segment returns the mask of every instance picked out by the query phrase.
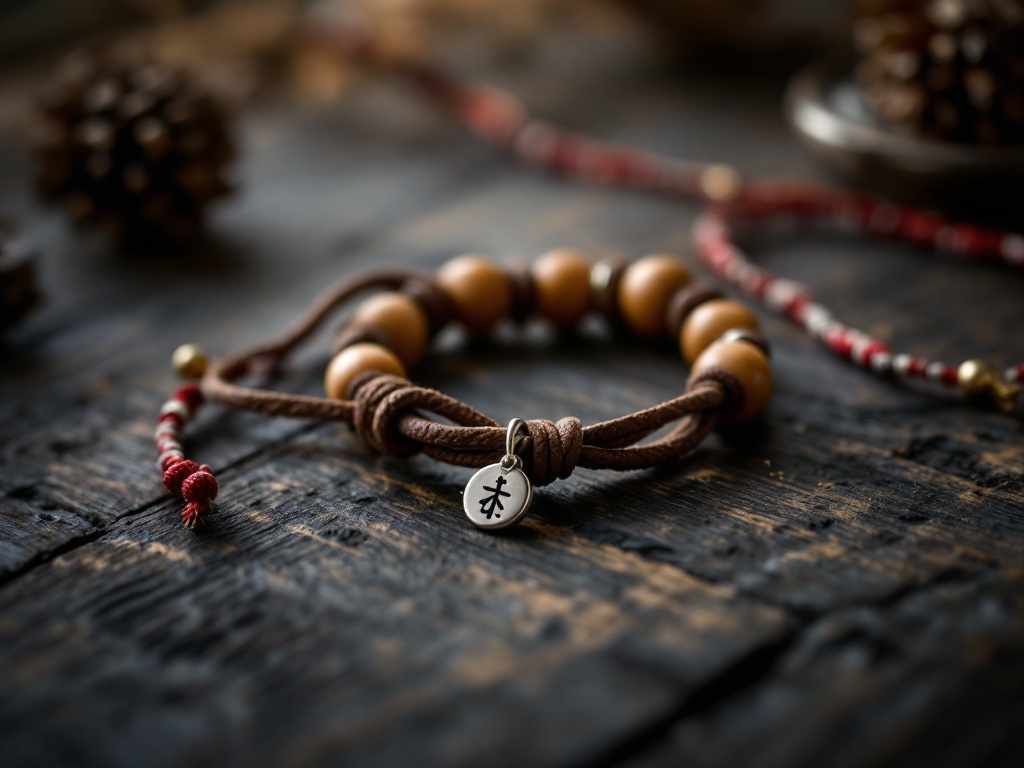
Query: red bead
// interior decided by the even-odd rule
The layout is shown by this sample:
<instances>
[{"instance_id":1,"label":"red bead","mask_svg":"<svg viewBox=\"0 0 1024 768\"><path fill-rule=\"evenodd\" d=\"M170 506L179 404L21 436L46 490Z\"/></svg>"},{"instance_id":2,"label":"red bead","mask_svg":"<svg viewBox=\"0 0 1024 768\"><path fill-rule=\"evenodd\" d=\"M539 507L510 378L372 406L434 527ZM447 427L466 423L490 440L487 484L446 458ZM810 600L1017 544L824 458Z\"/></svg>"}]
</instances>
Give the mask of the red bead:
<instances>
[{"instance_id":1,"label":"red bead","mask_svg":"<svg viewBox=\"0 0 1024 768\"><path fill-rule=\"evenodd\" d=\"M182 495L182 486L185 480L194 473L199 471L200 467L195 461L184 459L171 464L166 468L163 478L163 483L168 492L174 495Z\"/></svg>"},{"instance_id":2,"label":"red bead","mask_svg":"<svg viewBox=\"0 0 1024 768\"><path fill-rule=\"evenodd\" d=\"M804 313L808 304L810 303L810 297L806 294L798 294L786 305L786 311L793 320L799 323L803 323L804 319Z\"/></svg>"},{"instance_id":3,"label":"red bead","mask_svg":"<svg viewBox=\"0 0 1024 768\"><path fill-rule=\"evenodd\" d=\"M161 471L166 472L169 468L178 463L185 460L181 455L169 455L161 459Z\"/></svg>"},{"instance_id":4,"label":"red bead","mask_svg":"<svg viewBox=\"0 0 1024 768\"><path fill-rule=\"evenodd\" d=\"M870 367L872 359L877 355L882 354L888 354L890 351L888 347L884 342L878 341L874 341L865 348L862 353L862 364L866 367Z\"/></svg>"},{"instance_id":5,"label":"red bead","mask_svg":"<svg viewBox=\"0 0 1024 768\"><path fill-rule=\"evenodd\" d=\"M171 398L177 400L183 403L193 412L203 402L203 396L199 387L196 383L189 383L179 388Z\"/></svg>"},{"instance_id":6,"label":"red bead","mask_svg":"<svg viewBox=\"0 0 1024 768\"><path fill-rule=\"evenodd\" d=\"M181 491L184 498L189 502L202 503L213 501L216 497L219 489L216 480L209 472L200 470L188 476L181 485Z\"/></svg>"}]
</instances>

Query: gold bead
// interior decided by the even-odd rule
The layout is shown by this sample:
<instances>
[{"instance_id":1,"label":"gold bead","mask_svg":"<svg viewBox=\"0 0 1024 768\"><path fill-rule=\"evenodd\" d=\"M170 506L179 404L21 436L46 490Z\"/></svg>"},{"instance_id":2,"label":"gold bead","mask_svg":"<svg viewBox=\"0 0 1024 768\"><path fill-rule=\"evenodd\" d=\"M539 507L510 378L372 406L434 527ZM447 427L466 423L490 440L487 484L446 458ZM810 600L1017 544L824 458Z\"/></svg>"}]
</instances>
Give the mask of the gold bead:
<instances>
[{"instance_id":1,"label":"gold bead","mask_svg":"<svg viewBox=\"0 0 1024 768\"><path fill-rule=\"evenodd\" d=\"M702 172L700 179L701 190L707 197L716 202L727 201L737 196L742 186L742 179L738 172L730 166L721 164L716 164L710 166Z\"/></svg>"},{"instance_id":2,"label":"gold bead","mask_svg":"<svg viewBox=\"0 0 1024 768\"><path fill-rule=\"evenodd\" d=\"M176 373L184 379L196 380L202 378L209 365L209 360L205 351L196 344L183 344L174 351L172 357L172 366Z\"/></svg>"},{"instance_id":3,"label":"gold bead","mask_svg":"<svg viewBox=\"0 0 1024 768\"><path fill-rule=\"evenodd\" d=\"M985 361L978 359L972 359L962 363L958 368L958 383L962 392L969 397L976 397L990 393L998 380L997 371Z\"/></svg>"}]
</instances>

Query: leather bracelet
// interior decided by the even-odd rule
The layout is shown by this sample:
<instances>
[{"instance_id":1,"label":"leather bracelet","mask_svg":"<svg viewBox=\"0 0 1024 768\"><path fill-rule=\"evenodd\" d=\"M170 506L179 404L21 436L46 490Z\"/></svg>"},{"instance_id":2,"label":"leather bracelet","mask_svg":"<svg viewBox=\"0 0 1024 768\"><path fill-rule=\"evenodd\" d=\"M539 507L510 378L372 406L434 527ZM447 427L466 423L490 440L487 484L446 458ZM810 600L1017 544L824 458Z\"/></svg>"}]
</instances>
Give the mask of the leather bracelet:
<instances>
[{"instance_id":1,"label":"leather bracelet","mask_svg":"<svg viewBox=\"0 0 1024 768\"><path fill-rule=\"evenodd\" d=\"M722 298L712 286L691 283L688 268L669 256L649 256L632 263L590 262L578 252L563 249L546 253L530 267L500 267L479 256L458 256L432 276L404 270L386 270L344 279L327 289L287 332L264 343L223 356L211 364L196 345L183 345L174 354L174 367L184 377L202 380L182 386L161 409L155 436L165 488L188 502L181 520L192 529L206 522L219 489L210 467L185 459L180 434L204 400L274 416L340 421L349 424L364 443L379 452L404 458L421 452L442 462L481 469L467 483L462 502L468 520L481 529L502 529L521 521L531 504L534 488L569 476L576 468L634 470L657 466L693 450L719 422L741 423L757 417L769 403L773 382L767 344L759 334L757 318L742 304ZM593 311L643 339L674 338L691 370L683 395L623 417L584 427L575 416L557 421L514 419L505 427L459 400L408 381L406 371L420 361L435 333L454 320L470 335L482 336L509 319L524 321L536 315L558 329L572 328ZM289 355L353 297L374 290L341 329L325 378L326 398L284 393L239 384L243 377L278 372ZM673 423L667 432L648 438Z\"/></svg>"}]
</instances>

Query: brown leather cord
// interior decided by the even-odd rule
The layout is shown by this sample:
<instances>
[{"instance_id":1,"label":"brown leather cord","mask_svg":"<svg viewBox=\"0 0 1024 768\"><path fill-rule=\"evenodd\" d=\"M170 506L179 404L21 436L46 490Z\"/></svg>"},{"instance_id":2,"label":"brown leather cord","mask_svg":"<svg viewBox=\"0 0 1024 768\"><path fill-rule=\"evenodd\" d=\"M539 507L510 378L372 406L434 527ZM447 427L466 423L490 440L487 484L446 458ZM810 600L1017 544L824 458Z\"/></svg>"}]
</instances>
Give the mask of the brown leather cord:
<instances>
[{"instance_id":1,"label":"brown leather cord","mask_svg":"<svg viewBox=\"0 0 1024 768\"><path fill-rule=\"evenodd\" d=\"M325 291L291 328L277 338L222 357L209 368L200 385L206 399L230 407L256 411L267 415L341 421L352 425L361 440L376 451L404 458L421 452L434 459L459 466L479 467L499 461L504 454L506 428L463 402L435 390L418 386L400 377L371 372L358 376L351 388L352 399L344 401L251 388L233 384L232 380L252 372L277 370L287 355L317 330L332 313L353 296L369 290L394 290L408 283L419 295L435 285L425 276L399 269L341 280ZM742 406L743 390L734 375L721 369L708 369L691 378L686 394L644 410L584 428L574 416L557 421L533 420L528 422L530 436L523 449L524 469L537 486L570 476L575 468L632 470L652 467L683 455L699 444L716 425L719 415ZM677 426L653 441L637 444L677 420Z\"/></svg>"}]
</instances>

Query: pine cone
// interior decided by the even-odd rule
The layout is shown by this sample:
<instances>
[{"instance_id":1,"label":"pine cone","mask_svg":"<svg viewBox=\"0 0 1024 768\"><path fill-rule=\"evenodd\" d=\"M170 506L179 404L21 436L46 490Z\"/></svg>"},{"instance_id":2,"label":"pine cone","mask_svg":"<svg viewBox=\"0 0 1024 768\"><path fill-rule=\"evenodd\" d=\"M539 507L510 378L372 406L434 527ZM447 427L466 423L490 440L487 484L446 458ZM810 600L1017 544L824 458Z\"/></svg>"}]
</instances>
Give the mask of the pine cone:
<instances>
[{"instance_id":1,"label":"pine cone","mask_svg":"<svg viewBox=\"0 0 1024 768\"><path fill-rule=\"evenodd\" d=\"M34 264L34 254L25 240L16 238L11 228L0 222L0 332L16 325L39 301L40 297L37 285Z\"/></svg>"},{"instance_id":2,"label":"pine cone","mask_svg":"<svg viewBox=\"0 0 1024 768\"><path fill-rule=\"evenodd\" d=\"M999 144L1024 143L1024 4L1019 0L861 0L858 20L854 28L854 41L861 58L855 74L867 105L881 121L907 132L955 142Z\"/></svg>"},{"instance_id":3,"label":"pine cone","mask_svg":"<svg viewBox=\"0 0 1024 768\"><path fill-rule=\"evenodd\" d=\"M122 237L164 235L182 239L193 236L201 230L206 204L232 191L221 175L234 155L223 108L181 69L149 58L138 51L122 49L108 52L75 54L64 62L40 103L41 124L33 150L37 164L36 189L43 200L64 204L76 222L97 224Z\"/></svg>"}]
</instances>

